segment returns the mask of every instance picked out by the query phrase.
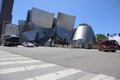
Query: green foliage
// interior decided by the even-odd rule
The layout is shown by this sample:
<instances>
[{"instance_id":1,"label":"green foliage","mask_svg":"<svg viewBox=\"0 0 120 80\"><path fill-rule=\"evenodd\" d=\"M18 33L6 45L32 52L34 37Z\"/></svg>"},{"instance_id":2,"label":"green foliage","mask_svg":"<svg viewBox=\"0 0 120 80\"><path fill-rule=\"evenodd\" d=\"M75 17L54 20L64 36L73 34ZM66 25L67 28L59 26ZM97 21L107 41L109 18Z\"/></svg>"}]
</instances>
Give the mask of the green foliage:
<instances>
[{"instance_id":1,"label":"green foliage","mask_svg":"<svg viewBox=\"0 0 120 80\"><path fill-rule=\"evenodd\" d=\"M84 43L83 42L82 48L92 49L92 43L88 42Z\"/></svg>"},{"instance_id":2,"label":"green foliage","mask_svg":"<svg viewBox=\"0 0 120 80\"><path fill-rule=\"evenodd\" d=\"M88 42L84 44L87 46L91 46L93 44L89 42Z\"/></svg>"},{"instance_id":3,"label":"green foliage","mask_svg":"<svg viewBox=\"0 0 120 80\"><path fill-rule=\"evenodd\" d=\"M108 37L103 34L96 34L96 38L97 42L101 42L108 39Z\"/></svg>"}]
</instances>

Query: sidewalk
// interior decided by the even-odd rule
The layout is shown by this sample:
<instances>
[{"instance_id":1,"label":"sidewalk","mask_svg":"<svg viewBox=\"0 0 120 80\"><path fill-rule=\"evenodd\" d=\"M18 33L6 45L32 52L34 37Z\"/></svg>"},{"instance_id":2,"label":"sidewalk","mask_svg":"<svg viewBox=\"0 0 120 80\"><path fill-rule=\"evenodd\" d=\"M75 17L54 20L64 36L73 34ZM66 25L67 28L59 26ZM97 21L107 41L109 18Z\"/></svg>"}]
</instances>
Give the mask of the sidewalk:
<instances>
[{"instance_id":1,"label":"sidewalk","mask_svg":"<svg viewBox=\"0 0 120 80\"><path fill-rule=\"evenodd\" d=\"M2 51L0 49L0 80L118 80L115 77L109 76L102 74L98 74L86 72L84 71L71 68L69 68L65 67L50 63L45 62L38 60L33 59L28 57L24 57L20 55L16 55L8 52Z\"/></svg>"}]
</instances>

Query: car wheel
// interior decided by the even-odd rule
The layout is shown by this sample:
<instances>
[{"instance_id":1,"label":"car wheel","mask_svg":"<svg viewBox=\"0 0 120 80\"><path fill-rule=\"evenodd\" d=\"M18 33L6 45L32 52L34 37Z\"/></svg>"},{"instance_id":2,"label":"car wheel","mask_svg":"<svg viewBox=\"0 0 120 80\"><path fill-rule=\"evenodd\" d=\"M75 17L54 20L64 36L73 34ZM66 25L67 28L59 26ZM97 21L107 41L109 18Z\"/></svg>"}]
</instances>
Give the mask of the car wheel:
<instances>
[{"instance_id":1,"label":"car wheel","mask_svg":"<svg viewBox=\"0 0 120 80\"><path fill-rule=\"evenodd\" d=\"M112 52L116 52L116 50L112 50Z\"/></svg>"}]
</instances>

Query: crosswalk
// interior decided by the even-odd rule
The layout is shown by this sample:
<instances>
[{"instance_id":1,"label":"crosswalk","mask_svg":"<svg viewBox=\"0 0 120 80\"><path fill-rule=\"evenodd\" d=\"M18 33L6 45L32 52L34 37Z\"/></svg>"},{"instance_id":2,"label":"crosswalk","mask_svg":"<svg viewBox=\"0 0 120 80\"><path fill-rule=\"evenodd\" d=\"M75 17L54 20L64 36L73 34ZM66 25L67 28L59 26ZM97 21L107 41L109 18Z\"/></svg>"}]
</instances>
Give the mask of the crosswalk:
<instances>
[{"instance_id":1,"label":"crosswalk","mask_svg":"<svg viewBox=\"0 0 120 80\"><path fill-rule=\"evenodd\" d=\"M2 51L0 49L0 80L119 80L114 77L110 76L109 76L102 74L98 74L82 71L84 70L73 69L75 68L69 68L57 65L52 63L48 63L40 60L36 60L28 57L24 57L20 55L16 55L8 52Z\"/></svg>"}]
</instances>

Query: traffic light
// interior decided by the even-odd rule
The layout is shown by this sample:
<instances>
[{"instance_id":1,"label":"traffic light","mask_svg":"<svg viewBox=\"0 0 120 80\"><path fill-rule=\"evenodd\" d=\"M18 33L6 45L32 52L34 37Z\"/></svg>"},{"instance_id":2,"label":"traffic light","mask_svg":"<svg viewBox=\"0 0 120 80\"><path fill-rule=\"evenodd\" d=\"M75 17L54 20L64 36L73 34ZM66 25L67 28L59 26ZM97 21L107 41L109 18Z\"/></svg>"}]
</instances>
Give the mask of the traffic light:
<instances>
[{"instance_id":1,"label":"traffic light","mask_svg":"<svg viewBox=\"0 0 120 80\"><path fill-rule=\"evenodd\" d=\"M116 33L114 33L114 36L116 36Z\"/></svg>"},{"instance_id":2,"label":"traffic light","mask_svg":"<svg viewBox=\"0 0 120 80\"><path fill-rule=\"evenodd\" d=\"M120 38L120 34L119 32L119 36Z\"/></svg>"},{"instance_id":3,"label":"traffic light","mask_svg":"<svg viewBox=\"0 0 120 80\"><path fill-rule=\"evenodd\" d=\"M108 38L109 37L109 33L107 33Z\"/></svg>"}]
</instances>

